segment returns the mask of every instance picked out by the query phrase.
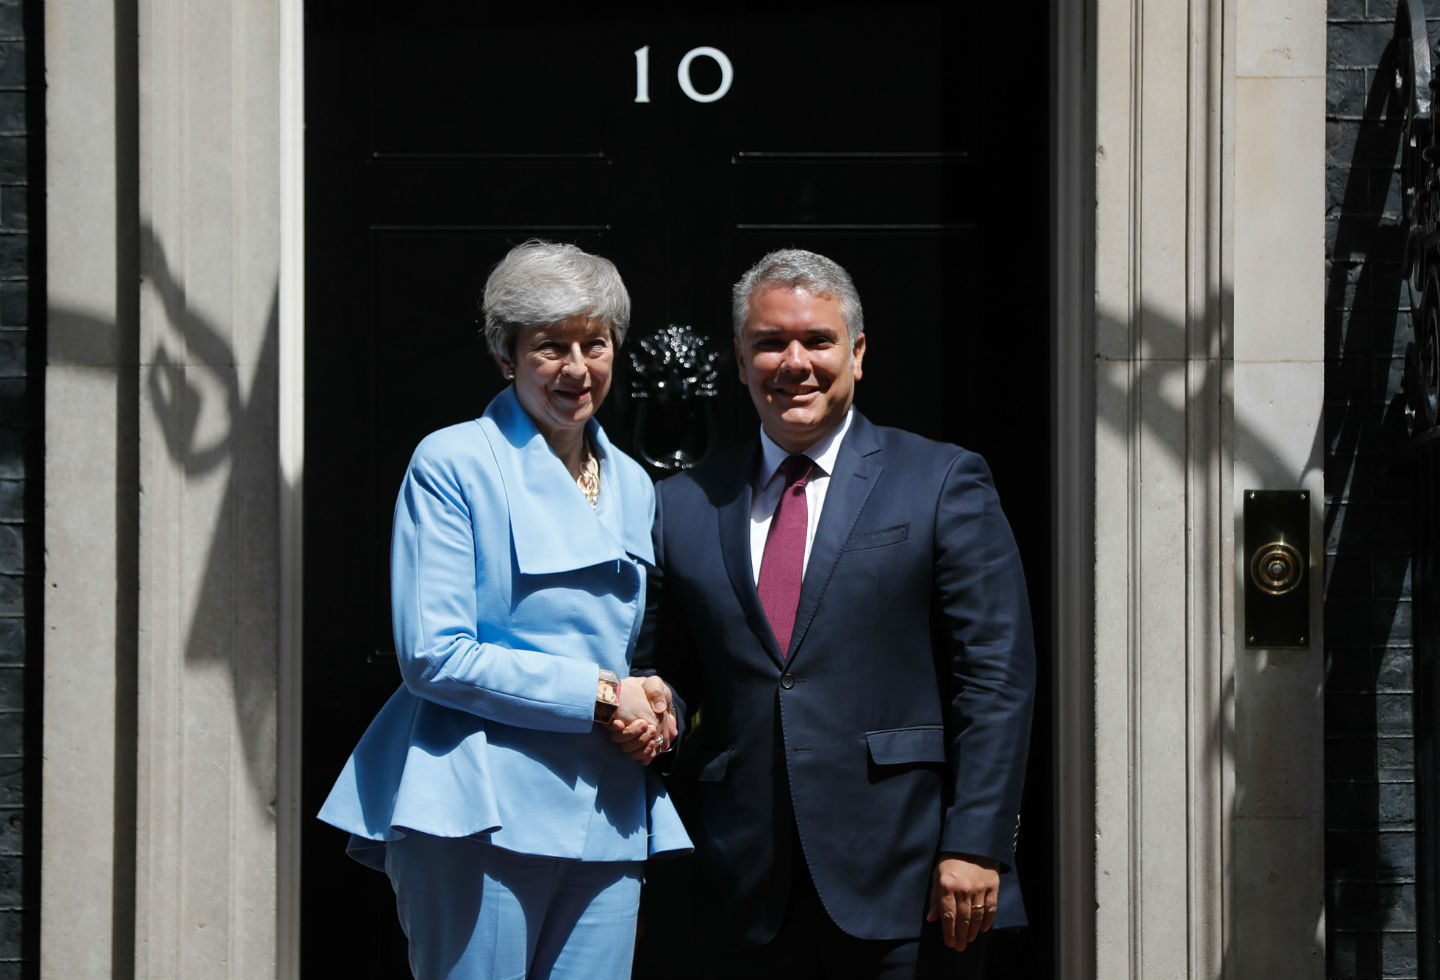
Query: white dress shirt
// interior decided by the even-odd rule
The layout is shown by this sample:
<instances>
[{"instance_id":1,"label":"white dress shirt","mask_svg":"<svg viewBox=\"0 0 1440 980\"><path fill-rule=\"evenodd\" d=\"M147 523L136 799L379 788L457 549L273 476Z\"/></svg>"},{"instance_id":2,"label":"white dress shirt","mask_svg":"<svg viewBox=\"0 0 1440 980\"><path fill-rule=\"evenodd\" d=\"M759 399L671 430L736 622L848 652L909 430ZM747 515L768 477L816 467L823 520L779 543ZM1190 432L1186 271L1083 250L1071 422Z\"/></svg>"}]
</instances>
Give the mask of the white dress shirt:
<instances>
[{"instance_id":1,"label":"white dress shirt","mask_svg":"<svg viewBox=\"0 0 1440 980\"><path fill-rule=\"evenodd\" d=\"M777 445L762 429L760 436L762 451L761 467L754 478L751 517L751 538L752 572L757 584L768 531L784 487L784 477L778 471L790 453ZM830 475L834 470L840 445L851 423L853 407L847 412L840 426L803 452L815 463L806 482L807 522L804 562L807 569L816 530L828 488Z\"/></svg>"}]
</instances>

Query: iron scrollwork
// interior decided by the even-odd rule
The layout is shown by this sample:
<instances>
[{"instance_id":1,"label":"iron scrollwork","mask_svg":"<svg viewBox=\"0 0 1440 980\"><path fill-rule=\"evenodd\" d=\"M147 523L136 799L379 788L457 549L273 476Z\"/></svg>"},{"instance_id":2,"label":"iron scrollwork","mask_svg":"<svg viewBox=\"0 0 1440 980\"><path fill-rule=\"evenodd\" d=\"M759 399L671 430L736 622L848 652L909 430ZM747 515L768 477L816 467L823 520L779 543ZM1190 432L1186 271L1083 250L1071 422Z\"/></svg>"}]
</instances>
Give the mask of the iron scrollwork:
<instances>
[{"instance_id":1,"label":"iron scrollwork","mask_svg":"<svg viewBox=\"0 0 1440 980\"><path fill-rule=\"evenodd\" d=\"M1436 428L1440 390L1440 148L1431 110L1438 86L1432 75L1433 51L1428 38L1423 4L1400 0L1397 9L1395 32L1398 60L1396 84L1404 106L1404 120L1401 167L1404 214L1405 249L1403 263L1409 292L1411 335L1406 352L1404 387L1412 435L1426 435Z\"/></svg>"},{"instance_id":2,"label":"iron scrollwork","mask_svg":"<svg viewBox=\"0 0 1440 980\"><path fill-rule=\"evenodd\" d=\"M672 324L642 340L631 352L632 392L636 407L634 446L637 454L658 477L690 468L703 459L715 442L715 423L711 401L718 393L720 351L709 350L707 339L688 325Z\"/></svg>"}]
</instances>

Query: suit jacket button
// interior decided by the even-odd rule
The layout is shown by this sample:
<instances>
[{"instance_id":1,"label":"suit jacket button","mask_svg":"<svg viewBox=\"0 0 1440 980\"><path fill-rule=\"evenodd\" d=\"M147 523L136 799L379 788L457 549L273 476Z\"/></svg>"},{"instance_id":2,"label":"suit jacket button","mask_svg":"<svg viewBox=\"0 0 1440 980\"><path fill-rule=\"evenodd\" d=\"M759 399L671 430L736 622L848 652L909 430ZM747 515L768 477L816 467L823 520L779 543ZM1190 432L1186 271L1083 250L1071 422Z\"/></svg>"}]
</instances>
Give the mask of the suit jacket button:
<instances>
[{"instance_id":1,"label":"suit jacket button","mask_svg":"<svg viewBox=\"0 0 1440 980\"><path fill-rule=\"evenodd\" d=\"M781 688L788 690L794 687L795 681L794 677L788 673L782 675L780 682Z\"/></svg>"}]
</instances>

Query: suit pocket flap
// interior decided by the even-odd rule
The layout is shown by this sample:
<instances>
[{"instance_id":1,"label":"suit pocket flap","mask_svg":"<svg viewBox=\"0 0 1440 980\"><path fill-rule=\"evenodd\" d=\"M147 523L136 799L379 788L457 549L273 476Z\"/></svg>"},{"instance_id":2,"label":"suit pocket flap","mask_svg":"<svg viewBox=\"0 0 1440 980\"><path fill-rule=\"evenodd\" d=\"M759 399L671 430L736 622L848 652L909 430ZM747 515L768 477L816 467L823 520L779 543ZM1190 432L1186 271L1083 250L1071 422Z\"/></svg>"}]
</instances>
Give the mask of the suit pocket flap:
<instances>
[{"instance_id":1,"label":"suit pocket flap","mask_svg":"<svg viewBox=\"0 0 1440 980\"><path fill-rule=\"evenodd\" d=\"M868 732L866 738L870 756L876 765L889 765L911 763L943 763L945 759L944 733L940 726L921 727Z\"/></svg>"},{"instance_id":2,"label":"suit pocket flap","mask_svg":"<svg viewBox=\"0 0 1440 980\"><path fill-rule=\"evenodd\" d=\"M844 548L847 552L881 547L905 541L908 536L908 523L878 530L852 534L845 544Z\"/></svg>"},{"instance_id":3,"label":"suit pocket flap","mask_svg":"<svg viewBox=\"0 0 1440 980\"><path fill-rule=\"evenodd\" d=\"M728 766L728 762L733 752L733 747L728 747L721 750L703 762L696 777L697 781L708 782L717 782L723 780Z\"/></svg>"}]
</instances>

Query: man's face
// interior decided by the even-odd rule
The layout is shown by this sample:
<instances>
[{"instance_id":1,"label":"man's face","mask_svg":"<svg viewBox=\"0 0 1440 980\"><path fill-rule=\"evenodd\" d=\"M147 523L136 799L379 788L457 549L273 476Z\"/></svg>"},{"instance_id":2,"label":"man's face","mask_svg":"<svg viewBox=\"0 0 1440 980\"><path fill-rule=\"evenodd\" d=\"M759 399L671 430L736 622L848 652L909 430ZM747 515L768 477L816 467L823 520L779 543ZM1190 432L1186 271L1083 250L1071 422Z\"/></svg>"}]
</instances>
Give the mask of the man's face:
<instances>
[{"instance_id":1,"label":"man's face","mask_svg":"<svg viewBox=\"0 0 1440 980\"><path fill-rule=\"evenodd\" d=\"M735 347L740 380L747 386L766 433L787 452L802 452L837 427L842 421L854 398L854 383L861 378L866 336L860 333L852 347L837 298L781 287L765 289L751 299L745 325Z\"/></svg>"}]
</instances>

